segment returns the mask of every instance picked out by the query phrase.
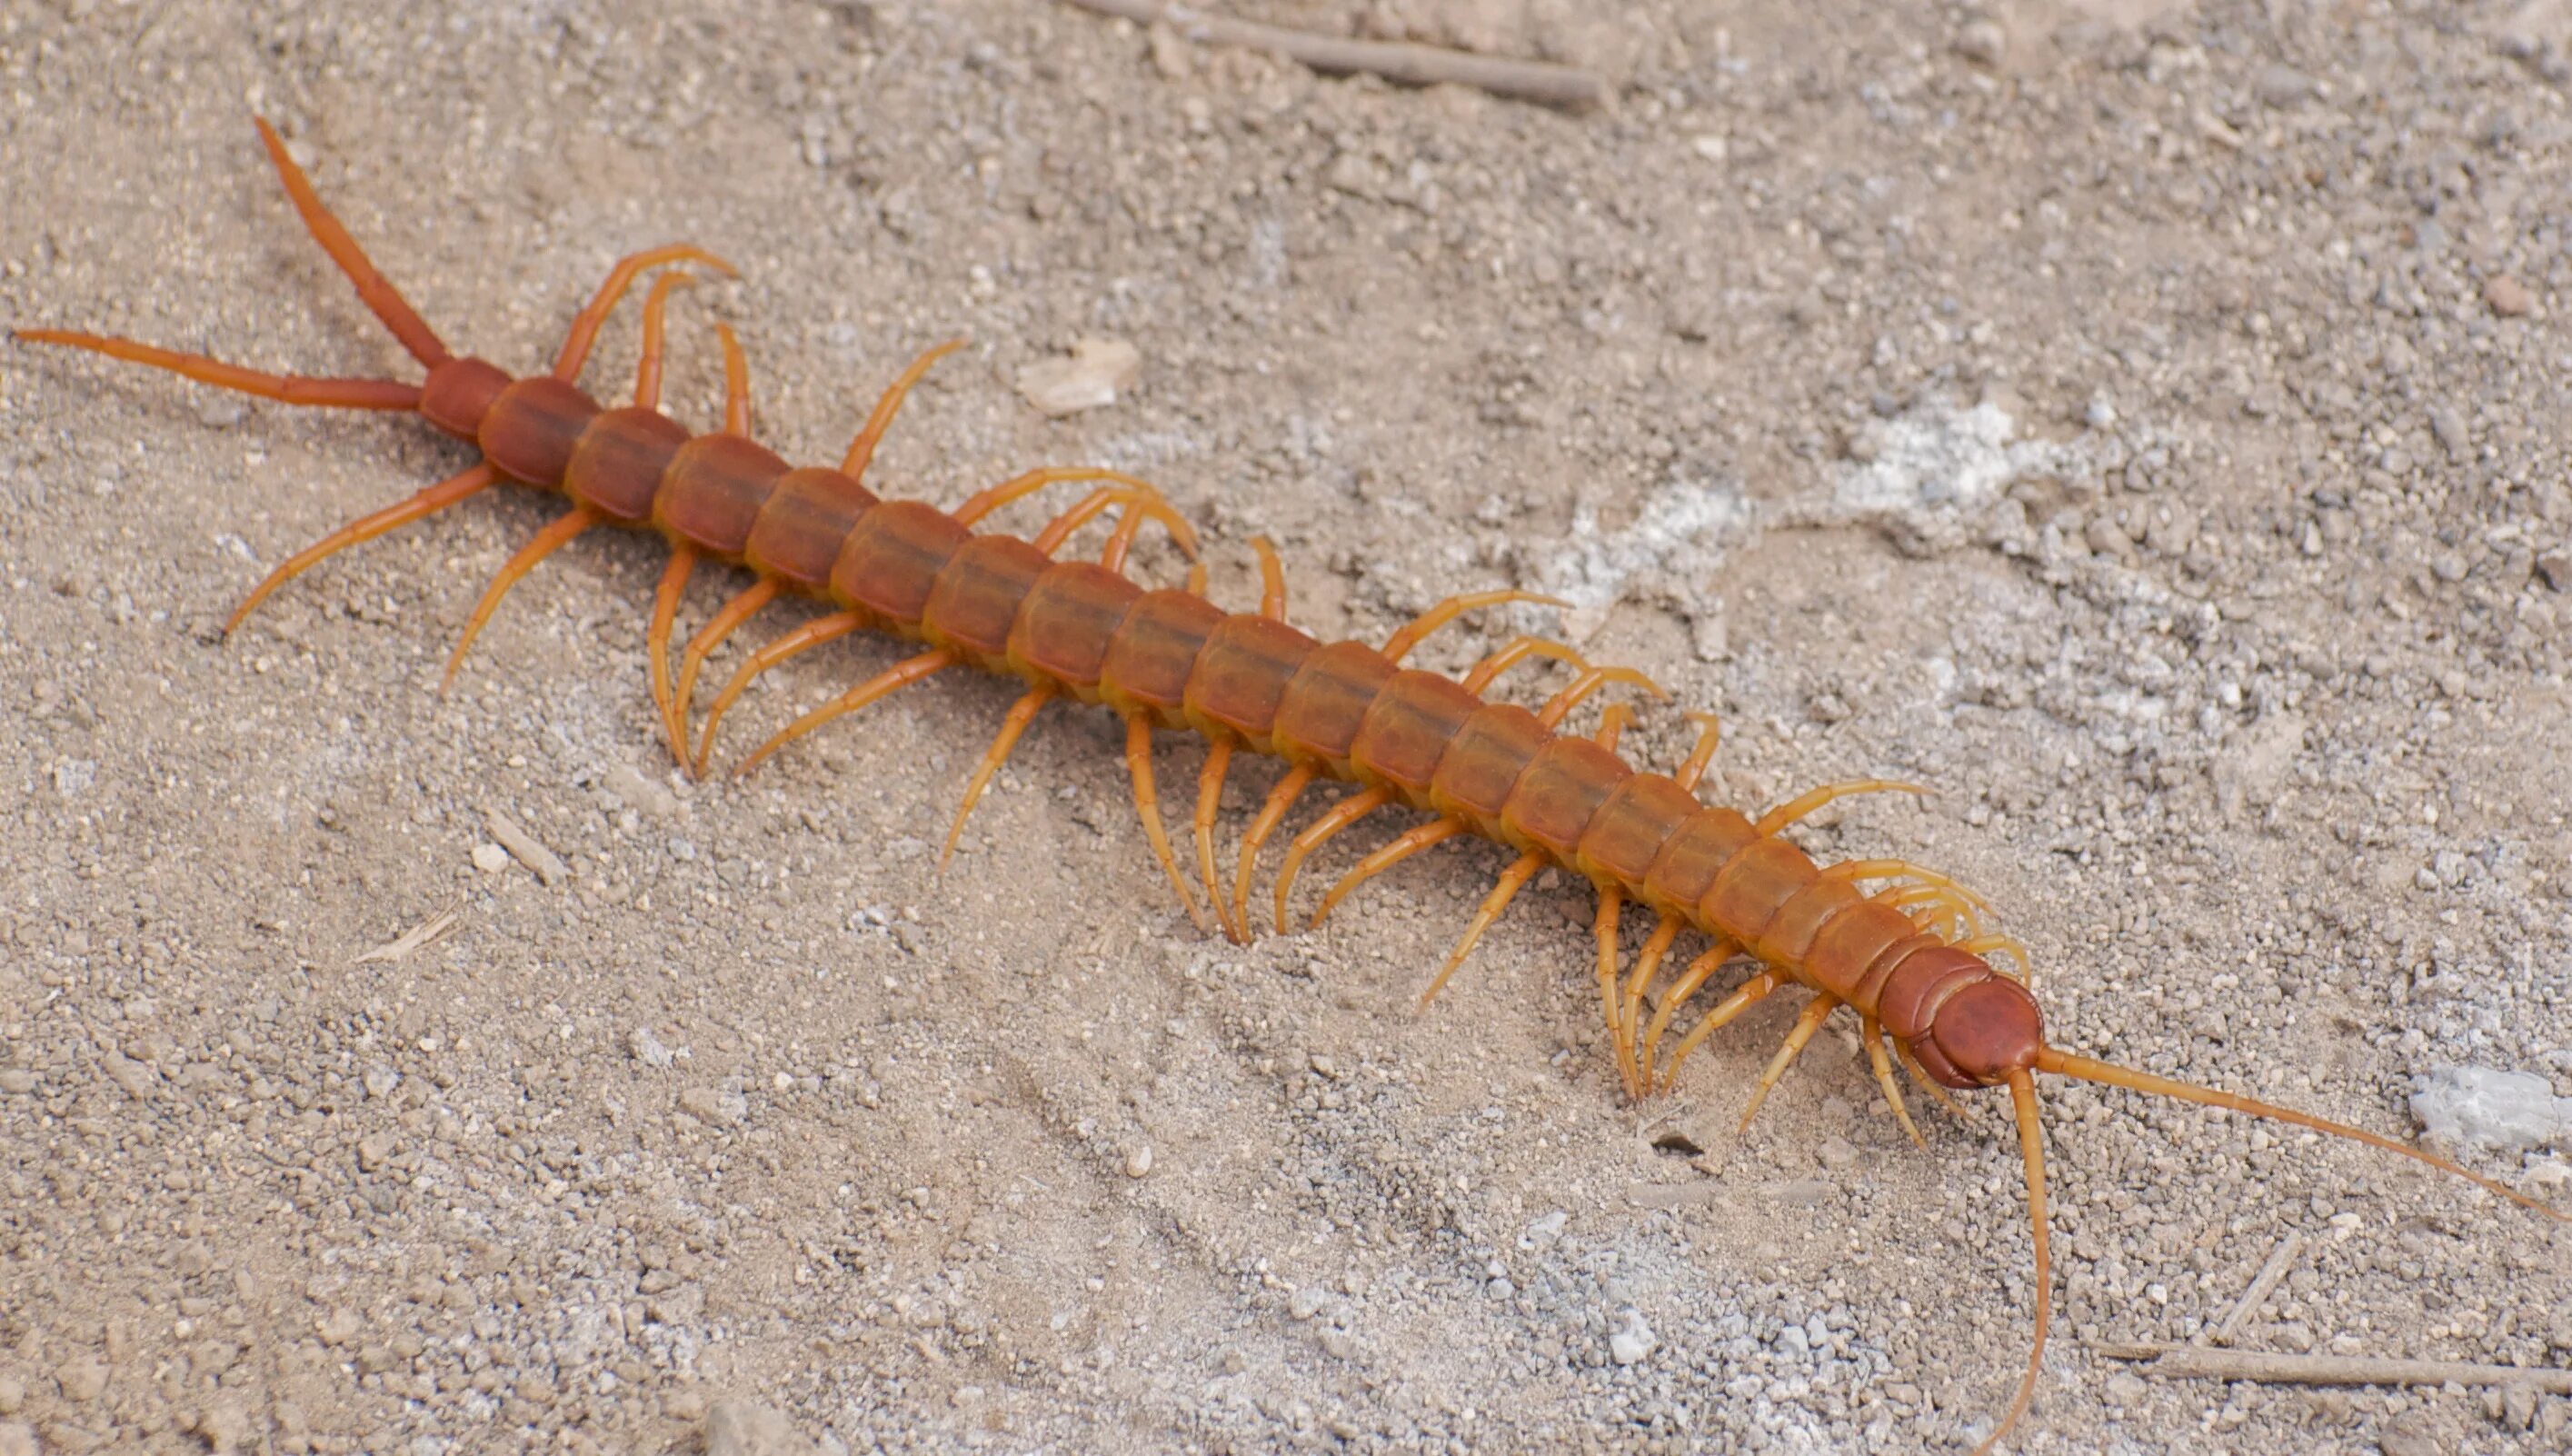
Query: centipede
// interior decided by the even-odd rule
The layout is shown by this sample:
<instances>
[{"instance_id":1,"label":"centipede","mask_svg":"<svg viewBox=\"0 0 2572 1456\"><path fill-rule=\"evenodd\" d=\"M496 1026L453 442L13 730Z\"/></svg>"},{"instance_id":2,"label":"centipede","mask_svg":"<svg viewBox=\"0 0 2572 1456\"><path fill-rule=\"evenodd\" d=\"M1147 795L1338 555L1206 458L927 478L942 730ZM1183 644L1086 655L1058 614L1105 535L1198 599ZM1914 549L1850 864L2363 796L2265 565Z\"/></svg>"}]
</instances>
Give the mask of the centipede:
<instances>
[{"instance_id":1,"label":"centipede","mask_svg":"<svg viewBox=\"0 0 2572 1456\"><path fill-rule=\"evenodd\" d=\"M1290 837L1265 909L1283 934L1298 872L1329 840L1383 809L1427 816L1355 862L1306 917L1315 926L1367 880L1447 839L1478 836L1515 853L1420 999L1426 1009L1530 880L1553 868L1594 886L1598 1008L1625 1097L1668 1092L1693 1051L1752 1007L1791 988L1808 999L1747 1095L1743 1127L1830 1018L1850 1012L1890 1114L1925 1148L1902 1092L1905 1076L1941 1101L1974 1091L2005 1091L2015 1125L2034 1260L2031 1352L2005 1411L1978 1449L1989 1453L2017 1428L2034 1396L2052 1316L2052 1267L2039 1076L2119 1088L2296 1126L2375 1147L2449 1174L2559 1222L2565 1212L2434 1153L2360 1127L2070 1052L2048 1041L2024 946L1985 929L1989 902L1950 877L1899 859L1818 863L1781 833L1837 799L1923 788L1881 778L1826 784L1756 815L1701 802L1696 791L1721 738L1715 718L1697 713L1694 746L1669 774L1632 767L1616 752L1628 705L1609 703L1591 735L1564 731L1574 708L1613 683L1660 696L1649 678L1536 634L1512 635L1458 679L1403 664L1426 638L1470 611L1552 599L1512 588L1457 594L1437 603L1382 642L1321 641L1287 623L1285 572L1269 541L1252 540L1263 588L1256 611L1227 611L1210 600L1196 532L1155 486L1115 469L1058 466L1027 470L950 509L878 495L863 482L878 444L914 385L961 341L927 350L886 388L837 467L796 467L755 441L745 351L723 325L724 425L697 433L660 410L666 309L676 288L733 266L689 243L623 257L573 320L549 371L516 377L487 360L452 355L328 210L274 128L256 130L299 218L394 341L426 371L423 380L277 374L133 341L54 329L16 330L18 341L90 352L288 405L410 413L480 451L470 468L341 526L268 571L223 624L226 637L286 583L322 560L506 483L564 496L569 506L510 555L479 596L444 667L448 683L503 597L544 558L598 526L658 532L671 550L648 618L649 687L671 755L687 773L709 770L720 724L756 678L812 648L862 630L892 635L923 649L790 722L738 764L743 773L815 730L954 667L1025 684L966 781L939 865L1031 720L1057 699L1103 708L1122 719L1132 794L1150 850L1199 933L1248 941L1257 859L1310 785L1332 779L1355 789ZM1202 906L1165 827L1153 776L1156 734L1196 735L1206 745L1191 824ZM604 323L645 278L637 371L628 403L604 404L578 382ZM787 596L827 608L748 654L691 730L692 703L708 657L764 608ZM1232 760L1245 753L1281 760L1284 770L1242 834L1230 883L1219 874L1214 833ZM750 578L671 658L681 595L701 564ZM1029 539L975 528L991 512L1058 484L1091 487ZM1145 589L1126 570L1144 527L1157 525L1188 563L1182 587ZM1502 674L1540 659L1565 664L1572 680L1535 710L1489 696ZM1629 906L1658 918L1629 968L1621 961L1620 920ZM1096 559L1062 559L1064 546L1093 521L1109 525ZM1683 934L1703 947L1681 964L1671 954Z\"/></svg>"}]
</instances>

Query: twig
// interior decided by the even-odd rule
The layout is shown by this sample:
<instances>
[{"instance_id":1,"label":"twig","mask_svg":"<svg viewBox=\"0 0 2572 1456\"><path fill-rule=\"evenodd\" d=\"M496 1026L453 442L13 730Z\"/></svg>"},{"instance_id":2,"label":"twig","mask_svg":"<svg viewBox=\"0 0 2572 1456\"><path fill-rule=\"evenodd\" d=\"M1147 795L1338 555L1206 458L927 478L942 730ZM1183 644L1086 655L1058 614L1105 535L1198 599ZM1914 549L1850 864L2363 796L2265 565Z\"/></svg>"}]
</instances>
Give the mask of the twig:
<instances>
[{"instance_id":1,"label":"twig","mask_svg":"<svg viewBox=\"0 0 2572 1456\"><path fill-rule=\"evenodd\" d=\"M455 925L463 902L459 899L448 904L441 912L393 940L377 947L357 957L351 962L351 966L375 963L398 963L409 955L441 937Z\"/></svg>"},{"instance_id":2,"label":"twig","mask_svg":"<svg viewBox=\"0 0 2572 1456\"><path fill-rule=\"evenodd\" d=\"M2443 1361L2288 1354L2226 1350L2193 1345L2101 1344L2092 1347L2107 1358L2150 1362L2142 1367L2146 1373L2175 1378L2204 1378L2311 1385L2392 1385L2437 1386L2451 1382L2467 1386L2526 1385L2549 1393L2572 1394L2572 1370Z\"/></svg>"},{"instance_id":3,"label":"twig","mask_svg":"<svg viewBox=\"0 0 2572 1456\"><path fill-rule=\"evenodd\" d=\"M2303 1239L2299 1232L2289 1230L2270 1253L2239 1300L2212 1336L2213 1344L2230 1346L2241 1328L2262 1303L2276 1284L2288 1271L2301 1248Z\"/></svg>"},{"instance_id":4,"label":"twig","mask_svg":"<svg viewBox=\"0 0 2572 1456\"><path fill-rule=\"evenodd\" d=\"M1142 24L1166 23L1190 40L1205 44L1239 46L1274 51L1324 74L1368 73L1408 85L1462 84L1503 96L1574 110L1595 108L1606 98L1606 83L1594 73L1563 65L1499 58L1416 44L1357 41L1212 16L1187 5L1159 0L1066 0L1077 8Z\"/></svg>"}]
</instances>

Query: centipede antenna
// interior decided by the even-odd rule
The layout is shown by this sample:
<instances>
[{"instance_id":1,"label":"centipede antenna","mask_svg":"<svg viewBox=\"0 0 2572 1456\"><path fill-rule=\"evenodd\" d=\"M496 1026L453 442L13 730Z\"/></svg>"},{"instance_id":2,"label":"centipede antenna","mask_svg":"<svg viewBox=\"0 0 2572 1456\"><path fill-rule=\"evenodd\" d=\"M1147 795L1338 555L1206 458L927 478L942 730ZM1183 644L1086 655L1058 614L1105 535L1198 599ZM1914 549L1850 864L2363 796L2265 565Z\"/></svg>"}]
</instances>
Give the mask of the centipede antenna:
<instances>
[{"instance_id":1,"label":"centipede antenna","mask_svg":"<svg viewBox=\"0 0 2572 1456\"><path fill-rule=\"evenodd\" d=\"M2392 1138L2271 1103L2172 1080L2048 1047L2039 1054L2036 1067L2039 1071L2268 1118L2374 1146L2456 1175L2528 1208L2560 1221L2572 1222L2572 1216L2455 1163Z\"/></svg>"},{"instance_id":2,"label":"centipede antenna","mask_svg":"<svg viewBox=\"0 0 2572 1456\"><path fill-rule=\"evenodd\" d=\"M2050 1325L2051 1309L2051 1267L2049 1222L2040 1114L2032 1077L2026 1071L2011 1072L2009 1082L2024 1166L2035 1262L2034 1338L2027 1366L2013 1402L1995 1429L1976 1450L1973 1456L1985 1456L2012 1431L2032 1403Z\"/></svg>"},{"instance_id":3,"label":"centipede antenna","mask_svg":"<svg viewBox=\"0 0 2572 1456\"><path fill-rule=\"evenodd\" d=\"M440 340L396 290L374 268L362 250L328 210L272 126L263 118L253 118L262 141L298 213L318 243L352 283L360 299L415 360L433 369L451 358Z\"/></svg>"},{"instance_id":4,"label":"centipede antenna","mask_svg":"<svg viewBox=\"0 0 2572 1456\"><path fill-rule=\"evenodd\" d=\"M399 380L270 374L205 357L167 350L125 339L50 329L12 330L12 337L22 342L72 348L181 374L200 382L293 405L399 411L416 410L421 394L419 387Z\"/></svg>"}]
</instances>

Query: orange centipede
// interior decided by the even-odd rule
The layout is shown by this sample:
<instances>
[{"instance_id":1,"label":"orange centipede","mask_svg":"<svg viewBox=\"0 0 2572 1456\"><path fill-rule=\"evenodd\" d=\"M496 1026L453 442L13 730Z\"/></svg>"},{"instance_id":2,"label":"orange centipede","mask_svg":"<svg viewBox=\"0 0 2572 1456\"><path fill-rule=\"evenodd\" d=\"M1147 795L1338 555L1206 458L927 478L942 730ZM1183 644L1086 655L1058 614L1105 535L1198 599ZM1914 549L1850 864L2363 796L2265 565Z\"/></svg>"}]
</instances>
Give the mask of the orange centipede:
<instances>
[{"instance_id":1,"label":"orange centipede","mask_svg":"<svg viewBox=\"0 0 2572 1456\"><path fill-rule=\"evenodd\" d=\"M877 495L861 483L874 450L909 390L955 342L928 351L887 389L837 468L796 468L752 439L748 371L738 340L724 327L725 426L696 434L658 410L666 302L692 266L730 275L731 267L699 247L677 244L623 258L573 323L550 371L523 377L448 350L338 224L264 120L258 133L305 225L403 349L427 370L423 381L272 374L120 339L54 330L19 330L17 339L82 349L289 404L411 412L482 451L473 467L334 531L270 571L226 622L227 634L282 584L333 553L443 510L503 480L567 496L571 506L510 557L478 599L445 668L448 681L504 594L544 557L596 525L654 529L671 545L647 632L653 697L675 758L701 774L725 714L756 676L813 647L865 628L911 639L926 649L795 720L742 762L744 771L813 729L952 667L973 667L1027 684L967 781L946 852L1029 721L1058 697L1104 706L1123 718L1133 792L1151 848L1192 920L1246 940L1255 860L1305 788L1324 777L1359 788L1292 838L1271 896L1280 932L1298 870L1323 843L1378 809L1399 806L1431 816L1359 861L1319 901L1314 924L1367 879L1449 837L1478 835L1517 852L1422 999L1432 1001L1516 894L1546 867L1561 867L1595 885L1598 998L1627 1096L1663 1092L1704 1039L1771 994L1794 985L1811 997L1750 1094L1743 1125L1829 1017L1852 1010L1887 1105L1917 1141L1893 1063L1933 1092L2006 1088L2017 1124L2036 1263L2032 1352L2007 1412L1979 1449L2000 1443L2030 1405L2051 1318L2051 1253L2036 1074L2114 1086L2285 1122L2379 1147L2456 1175L2559 1221L2565 1213L2445 1159L2361 1128L2077 1055L2048 1044L2018 943L1982 930L1985 901L1943 875L1891 859L1818 865L1779 832L1838 797L1918 787L1878 779L1826 785L1755 817L1700 803L1693 792L1719 740L1710 715L1674 774L1636 771L1614 752L1624 710L1610 705L1592 737L1559 732L1574 707L1611 682L1659 690L1633 669L1594 666L1560 642L1515 636L1459 680L1401 665L1424 638L1469 610L1542 597L1505 589L1448 597L1379 645L1319 641L1285 622L1286 585L1274 551L1255 540L1264 589L1256 612L1229 613L1207 599L1193 530L1151 484L1109 469L1037 468L979 492L953 511ZM1209 743L1192 819L1202 911L1162 823L1152 774L1155 731L1194 732ZM752 652L710 705L690 746L690 701L707 655L762 608L783 595L820 599L831 609ZM599 327L647 274L640 364L629 404L605 406L577 384ZM1241 752L1273 756L1288 766L1245 833L1229 891L1218 880L1212 830L1231 759ZM752 577L668 663L681 590L704 560L741 568ZM990 511L1057 483L1094 487L1029 540L973 528ZM1185 588L1146 590L1123 573L1144 524L1159 524L1191 562ZM1498 675L1534 657L1569 662L1574 678L1536 711L1483 696ZM1663 1051L1674 1014L1736 960L1754 966ZM1620 965L1618 919L1629 902L1659 917L1630 971ZM1055 559L1075 531L1115 513L1097 561ZM1708 945L1664 980L1661 968L1683 932Z\"/></svg>"}]
</instances>

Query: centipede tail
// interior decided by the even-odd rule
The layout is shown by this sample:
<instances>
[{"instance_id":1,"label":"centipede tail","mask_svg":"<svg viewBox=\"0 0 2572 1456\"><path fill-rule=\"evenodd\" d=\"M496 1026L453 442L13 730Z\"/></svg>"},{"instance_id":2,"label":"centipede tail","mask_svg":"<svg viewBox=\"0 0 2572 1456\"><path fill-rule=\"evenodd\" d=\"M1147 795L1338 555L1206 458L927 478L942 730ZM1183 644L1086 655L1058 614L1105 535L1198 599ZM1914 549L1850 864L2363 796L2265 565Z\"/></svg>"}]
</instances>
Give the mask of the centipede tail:
<instances>
[{"instance_id":1,"label":"centipede tail","mask_svg":"<svg viewBox=\"0 0 2572 1456\"><path fill-rule=\"evenodd\" d=\"M1449 597L1375 645L1320 641L1287 622L1287 574L1269 542L1252 542L1262 584L1255 612L1230 612L1208 600L1195 530L1153 485L1129 474L1086 466L1041 466L988 485L952 510L880 495L863 480L897 411L954 340L920 354L878 399L837 467L796 467L755 441L749 362L730 329L717 327L726 371L722 428L698 433L660 411L667 306L695 270L732 277L731 265L694 244L674 243L621 258L572 321L548 371L523 377L449 351L332 217L264 121L258 134L306 228L425 376L418 382L272 373L131 341L60 330L20 331L18 340L84 351L290 405L408 412L481 450L481 460L408 498L354 519L266 572L225 624L227 633L288 582L326 558L508 481L564 498L564 510L512 554L477 598L447 664L448 680L504 595L544 558L595 528L651 530L672 550L648 613L649 693L658 732L683 770L705 771L721 724L763 672L862 629L913 643L914 653L778 728L735 769L745 774L823 726L957 666L1016 680L1020 693L965 782L940 865L1023 731L1056 700L1104 707L1124 722L1124 756L1144 834L1181 907L1199 926L1245 942L1258 856L1310 789L1327 780L1353 789L1292 834L1273 888L1273 917L1283 933L1296 875L1331 839L1383 810L1424 816L1340 875L1311 914L1316 925L1369 879L1446 840L1472 835L1514 852L1421 999L1436 999L1518 894L1547 868L1590 882L1600 899L1592 925L1600 1015L1618 1081L1636 1098L1672 1088L1690 1056L1751 1007L1792 986L1810 998L1745 1099L1744 1127L1828 1018L1848 1009L1894 1117L1918 1141L1894 1067L1952 1109L1951 1092L2007 1088L2020 1143L2036 1265L2033 1348L2011 1404L1981 1450L2003 1441L2029 1410L2053 1311L2039 1073L2267 1117L2384 1149L2457 1176L2559 1221L2563 1211L2390 1136L2076 1055L2047 1042L2023 944L1987 929L1990 902L1941 873L1890 858L1819 865L1782 835L1805 817L1851 794L1925 794L1921 786L1880 777L1823 785L1752 818L1696 797L1720 736L1711 716L1673 775L1636 769L1617 753L1626 705L1612 703L1589 737L1562 731L1580 704L1614 684L1665 697L1651 679L1532 632L1512 634L1459 679L1403 665L1422 640L1470 610L1561 602L1510 589ZM1161 818L1152 752L1157 733L1190 734L1206 743L1191 822L1202 909ZM644 277L641 359L628 405L603 405L578 382L605 321ZM751 619L789 597L823 608L746 656L691 733L692 694L714 652ZM1228 772L1242 754L1285 764L1243 838L1227 892L1213 843ZM748 580L669 659L685 592L701 565L740 570ZM1060 484L1092 487L1026 539L979 527L996 512ZM1183 588L1146 589L1125 572L1145 527L1161 529L1187 564ZM1491 698L1504 674L1523 667L1569 676L1538 710ZM1620 967L1619 927L1644 909L1657 918L1630 972ZM1063 558L1078 533L1108 521L1096 560ZM1668 1031L1702 999L1712 1002L1664 1052ZM1695 937L1674 975L1661 976L1685 936Z\"/></svg>"}]
</instances>

